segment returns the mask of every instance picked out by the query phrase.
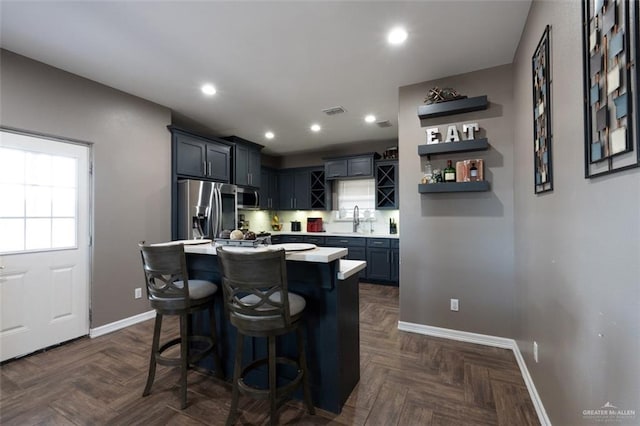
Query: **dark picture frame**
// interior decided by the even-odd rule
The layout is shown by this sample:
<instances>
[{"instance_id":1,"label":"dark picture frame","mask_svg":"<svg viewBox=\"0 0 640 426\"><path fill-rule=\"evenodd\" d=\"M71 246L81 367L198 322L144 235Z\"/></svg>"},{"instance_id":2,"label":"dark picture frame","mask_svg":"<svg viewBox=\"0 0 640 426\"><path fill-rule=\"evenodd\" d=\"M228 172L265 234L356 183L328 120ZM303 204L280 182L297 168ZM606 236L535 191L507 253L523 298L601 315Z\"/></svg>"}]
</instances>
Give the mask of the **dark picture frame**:
<instances>
[{"instance_id":1,"label":"dark picture frame","mask_svg":"<svg viewBox=\"0 0 640 426\"><path fill-rule=\"evenodd\" d=\"M640 23L639 2L627 0L585 0L582 5L583 17L583 63L585 134L584 160L585 164L585 178L592 178L635 168L640 167L639 132L640 115L639 110L640 97L638 85L640 81L640 68L638 64L640 35Z\"/></svg>"},{"instance_id":2,"label":"dark picture frame","mask_svg":"<svg viewBox=\"0 0 640 426\"><path fill-rule=\"evenodd\" d=\"M551 121L551 83L550 42L550 26L547 25L532 57L533 116L534 132L534 193L538 194L553 190L552 145L553 139Z\"/></svg>"}]
</instances>

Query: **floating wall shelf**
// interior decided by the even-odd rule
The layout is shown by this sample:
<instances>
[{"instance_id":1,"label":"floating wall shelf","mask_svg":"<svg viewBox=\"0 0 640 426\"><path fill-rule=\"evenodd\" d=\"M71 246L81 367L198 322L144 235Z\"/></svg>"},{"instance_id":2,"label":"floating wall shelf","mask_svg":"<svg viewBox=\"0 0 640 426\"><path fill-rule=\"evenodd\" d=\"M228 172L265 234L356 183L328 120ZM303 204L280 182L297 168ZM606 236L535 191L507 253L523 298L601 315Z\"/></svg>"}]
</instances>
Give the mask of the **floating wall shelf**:
<instances>
[{"instance_id":1,"label":"floating wall shelf","mask_svg":"<svg viewBox=\"0 0 640 426\"><path fill-rule=\"evenodd\" d=\"M465 152L472 151L487 150L489 145L487 138L482 138L478 139L468 140L457 142L442 142L435 144L423 144L418 146L418 154L421 156L435 154L455 152Z\"/></svg>"},{"instance_id":2,"label":"floating wall shelf","mask_svg":"<svg viewBox=\"0 0 640 426\"><path fill-rule=\"evenodd\" d=\"M467 112L487 109L488 106L487 95L444 102L427 105L420 105L418 108L418 115L420 119L424 119L463 113Z\"/></svg>"},{"instance_id":3,"label":"floating wall shelf","mask_svg":"<svg viewBox=\"0 0 640 426\"><path fill-rule=\"evenodd\" d=\"M484 192L489 190L489 181L478 181L476 182L466 182L444 183L420 184L418 186L419 193L437 193L460 192Z\"/></svg>"}]
</instances>

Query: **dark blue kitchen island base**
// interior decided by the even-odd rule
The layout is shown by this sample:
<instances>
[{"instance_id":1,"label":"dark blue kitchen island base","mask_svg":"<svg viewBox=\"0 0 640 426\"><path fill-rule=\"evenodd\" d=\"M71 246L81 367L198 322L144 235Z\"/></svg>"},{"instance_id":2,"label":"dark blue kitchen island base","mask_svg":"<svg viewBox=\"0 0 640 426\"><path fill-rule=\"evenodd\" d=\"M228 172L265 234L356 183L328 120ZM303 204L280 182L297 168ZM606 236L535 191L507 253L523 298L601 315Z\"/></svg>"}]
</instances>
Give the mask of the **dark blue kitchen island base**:
<instances>
[{"instance_id":1,"label":"dark blue kitchen island base","mask_svg":"<svg viewBox=\"0 0 640 426\"><path fill-rule=\"evenodd\" d=\"M303 326L313 402L316 407L335 413L340 413L345 402L360 379L359 308L358 278L356 274L344 280L337 280L338 261L326 263L287 261L289 290L304 297L306 301ZM217 258L213 255L199 254L187 254L189 277L193 279L207 279L220 285L215 307L220 351L225 377L229 380L232 376L236 334L235 328L229 323L224 311ZM245 365L251 360L267 357L267 339L245 337L243 360ZM277 338L277 355L297 358L296 339L295 333ZM209 327L206 314L195 314L191 325L196 333L206 333ZM250 376L250 384L266 388L266 370L264 374ZM278 377L284 381L293 377L296 373L285 368L278 368ZM213 370L213 361L208 357L199 366ZM302 393L300 389L295 397L302 400Z\"/></svg>"}]
</instances>

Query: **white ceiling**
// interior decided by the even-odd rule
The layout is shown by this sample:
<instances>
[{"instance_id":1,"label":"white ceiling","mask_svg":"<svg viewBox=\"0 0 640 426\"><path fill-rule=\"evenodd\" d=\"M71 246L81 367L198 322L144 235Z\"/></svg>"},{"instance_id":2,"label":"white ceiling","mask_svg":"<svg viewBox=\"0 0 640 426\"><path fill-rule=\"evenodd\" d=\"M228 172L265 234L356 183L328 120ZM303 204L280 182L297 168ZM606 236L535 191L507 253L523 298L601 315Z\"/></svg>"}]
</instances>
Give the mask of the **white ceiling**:
<instances>
[{"instance_id":1,"label":"white ceiling","mask_svg":"<svg viewBox=\"0 0 640 426\"><path fill-rule=\"evenodd\" d=\"M208 1L1 1L0 46L9 50L160 104L203 125L219 135L237 135L264 145L267 153L281 154L318 149L325 145L397 138L398 87L511 62L525 23L531 0L402 1L242 1L230 2ZM403 25L410 35L403 46L389 46L386 41L386 31L397 25ZM392 127L383 129L363 122L363 116L374 113L378 120L390 120ZM337 105L347 108L345 114L328 118L320 110ZM212 82L219 92L208 99L198 89L205 82ZM324 129L316 135L308 130L312 122L319 122ZM269 129L277 135L274 140L265 140L264 134Z\"/></svg>"}]
</instances>

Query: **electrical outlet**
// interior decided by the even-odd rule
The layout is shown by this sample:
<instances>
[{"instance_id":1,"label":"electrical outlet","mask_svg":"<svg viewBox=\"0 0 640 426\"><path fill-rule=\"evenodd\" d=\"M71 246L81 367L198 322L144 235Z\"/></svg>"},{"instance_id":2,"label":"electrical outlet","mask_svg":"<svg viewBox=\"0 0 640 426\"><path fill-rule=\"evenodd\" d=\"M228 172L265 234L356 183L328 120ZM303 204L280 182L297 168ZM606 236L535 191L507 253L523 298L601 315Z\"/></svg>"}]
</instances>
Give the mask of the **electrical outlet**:
<instances>
[{"instance_id":1,"label":"electrical outlet","mask_svg":"<svg viewBox=\"0 0 640 426\"><path fill-rule=\"evenodd\" d=\"M537 364L539 362L538 357L538 345L536 341L534 341L533 344L533 354L534 360Z\"/></svg>"},{"instance_id":2,"label":"electrical outlet","mask_svg":"<svg viewBox=\"0 0 640 426\"><path fill-rule=\"evenodd\" d=\"M459 300L457 299L450 299L450 310L453 311L459 311Z\"/></svg>"},{"instance_id":3,"label":"electrical outlet","mask_svg":"<svg viewBox=\"0 0 640 426\"><path fill-rule=\"evenodd\" d=\"M135 288L134 293L134 298L136 299L140 299L142 296L142 289L140 288Z\"/></svg>"}]
</instances>

